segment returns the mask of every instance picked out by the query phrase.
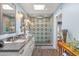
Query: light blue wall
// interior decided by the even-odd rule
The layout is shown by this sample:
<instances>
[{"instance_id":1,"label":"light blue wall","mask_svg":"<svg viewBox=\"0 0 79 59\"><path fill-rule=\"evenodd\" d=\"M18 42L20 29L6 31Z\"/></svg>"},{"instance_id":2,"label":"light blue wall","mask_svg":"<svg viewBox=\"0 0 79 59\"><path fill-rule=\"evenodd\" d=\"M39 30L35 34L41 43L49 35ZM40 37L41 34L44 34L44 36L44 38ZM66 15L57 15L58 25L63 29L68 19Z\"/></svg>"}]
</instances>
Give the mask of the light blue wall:
<instances>
[{"instance_id":1,"label":"light blue wall","mask_svg":"<svg viewBox=\"0 0 79 59\"><path fill-rule=\"evenodd\" d=\"M70 37L70 38L67 39L72 40L75 38L78 40L79 40L79 26L78 28L79 24L79 4L75 3L77 4L72 3L74 4L63 4L62 10L63 16L62 20L63 24L62 28L67 29L68 29Z\"/></svg>"},{"instance_id":2,"label":"light blue wall","mask_svg":"<svg viewBox=\"0 0 79 59\"><path fill-rule=\"evenodd\" d=\"M55 12L53 16L54 16L54 36L53 41L54 39L54 46L56 49L56 44L55 43L57 42L56 39L57 41L56 36L56 25L57 27L56 22L56 15L60 14L61 12L62 14L62 29L68 29L68 35L67 42L69 40L70 41L74 39L75 37L78 41L79 39L79 26L78 28L79 24L79 4L75 3L77 4L71 3L69 4L62 4ZM62 10L61 8L62 6Z\"/></svg>"}]
</instances>

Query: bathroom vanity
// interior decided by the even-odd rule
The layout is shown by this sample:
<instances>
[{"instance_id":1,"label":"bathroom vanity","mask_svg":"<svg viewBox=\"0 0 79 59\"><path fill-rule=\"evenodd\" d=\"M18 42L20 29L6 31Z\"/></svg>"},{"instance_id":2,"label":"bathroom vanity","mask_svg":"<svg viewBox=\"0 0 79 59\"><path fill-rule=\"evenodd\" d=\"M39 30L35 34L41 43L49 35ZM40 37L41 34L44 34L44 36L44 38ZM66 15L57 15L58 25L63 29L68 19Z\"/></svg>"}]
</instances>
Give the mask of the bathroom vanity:
<instances>
[{"instance_id":1,"label":"bathroom vanity","mask_svg":"<svg viewBox=\"0 0 79 59\"><path fill-rule=\"evenodd\" d=\"M0 48L0 56L31 56L34 48L34 38L32 37L30 38L24 39L20 39L16 40L13 42L4 42L4 47Z\"/></svg>"}]
</instances>

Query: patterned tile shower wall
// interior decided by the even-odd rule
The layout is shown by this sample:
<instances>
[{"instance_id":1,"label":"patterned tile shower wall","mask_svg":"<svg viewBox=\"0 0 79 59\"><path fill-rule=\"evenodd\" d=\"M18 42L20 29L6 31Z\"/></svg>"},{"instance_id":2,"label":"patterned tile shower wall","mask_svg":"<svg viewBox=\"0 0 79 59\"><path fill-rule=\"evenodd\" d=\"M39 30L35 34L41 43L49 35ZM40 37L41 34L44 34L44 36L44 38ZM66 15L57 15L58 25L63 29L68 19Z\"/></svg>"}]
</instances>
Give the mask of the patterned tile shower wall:
<instances>
[{"instance_id":1,"label":"patterned tile shower wall","mask_svg":"<svg viewBox=\"0 0 79 59\"><path fill-rule=\"evenodd\" d=\"M51 22L49 18L38 18L40 19L36 18L34 18L30 20L34 23L32 24L34 24L32 28L32 32L35 38L35 41L38 43L48 43L46 42L50 43L51 39L51 29L52 31L51 26Z\"/></svg>"}]
</instances>

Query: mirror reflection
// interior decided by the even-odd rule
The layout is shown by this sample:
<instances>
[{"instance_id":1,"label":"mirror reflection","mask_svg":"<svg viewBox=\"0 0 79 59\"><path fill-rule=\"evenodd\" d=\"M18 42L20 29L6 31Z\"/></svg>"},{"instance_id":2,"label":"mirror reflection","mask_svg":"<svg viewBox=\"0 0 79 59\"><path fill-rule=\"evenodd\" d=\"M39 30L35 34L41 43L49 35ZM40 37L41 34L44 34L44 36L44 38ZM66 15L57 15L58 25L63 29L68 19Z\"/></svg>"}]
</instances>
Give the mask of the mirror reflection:
<instances>
[{"instance_id":1,"label":"mirror reflection","mask_svg":"<svg viewBox=\"0 0 79 59\"><path fill-rule=\"evenodd\" d=\"M15 6L11 4L2 4L2 9L3 13L2 14L3 26L3 33L11 33L15 32Z\"/></svg>"}]
</instances>

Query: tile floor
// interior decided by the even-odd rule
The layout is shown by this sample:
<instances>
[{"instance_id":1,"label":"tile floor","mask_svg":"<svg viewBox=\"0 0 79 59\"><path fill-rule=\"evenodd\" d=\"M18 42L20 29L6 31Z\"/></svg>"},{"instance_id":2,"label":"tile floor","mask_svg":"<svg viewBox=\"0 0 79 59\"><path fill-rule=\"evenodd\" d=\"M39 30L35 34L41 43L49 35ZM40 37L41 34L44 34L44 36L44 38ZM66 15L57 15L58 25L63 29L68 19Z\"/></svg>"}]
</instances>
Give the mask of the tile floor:
<instances>
[{"instance_id":1,"label":"tile floor","mask_svg":"<svg viewBox=\"0 0 79 59\"><path fill-rule=\"evenodd\" d=\"M45 49L35 48L33 52L32 56L57 56L57 51L54 49Z\"/></svg>"}]
</instances>

